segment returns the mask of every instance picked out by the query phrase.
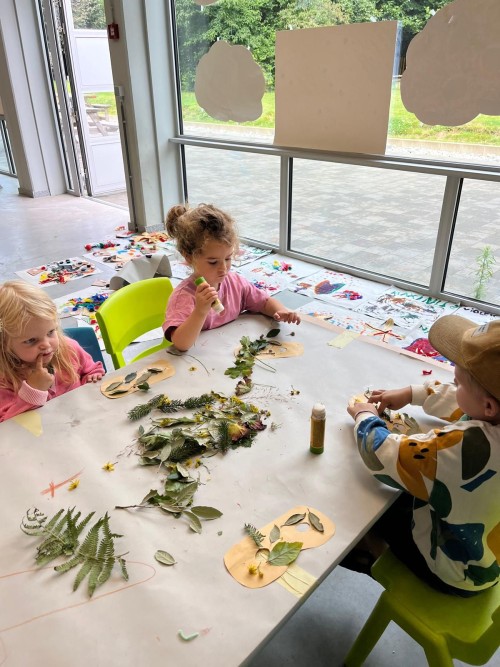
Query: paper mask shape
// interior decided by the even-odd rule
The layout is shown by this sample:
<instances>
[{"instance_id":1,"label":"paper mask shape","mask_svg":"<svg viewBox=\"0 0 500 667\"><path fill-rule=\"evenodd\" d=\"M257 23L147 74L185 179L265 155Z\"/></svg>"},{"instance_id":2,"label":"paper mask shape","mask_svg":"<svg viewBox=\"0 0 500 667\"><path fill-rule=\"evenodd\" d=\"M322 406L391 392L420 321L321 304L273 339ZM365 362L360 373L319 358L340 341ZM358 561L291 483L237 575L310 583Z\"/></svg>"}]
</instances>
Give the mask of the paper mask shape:
<instances>
[{"instance_id":1,"label":"paper mask shape","mask_svg":"<svg viewBox=\"0 0 500 667\"><path fill-rule=\"evenodd\" d=\"M119 398L139 390L138 385L146 382L151 385L175 375L175 368L167 361L161 359L156 361L152 361L139 370L135 372L135 376L126 383L127 377L133 375L114 375L111 379L106 377L101 386L101 392L108 398Z\"/></svg>"}]
</instances>

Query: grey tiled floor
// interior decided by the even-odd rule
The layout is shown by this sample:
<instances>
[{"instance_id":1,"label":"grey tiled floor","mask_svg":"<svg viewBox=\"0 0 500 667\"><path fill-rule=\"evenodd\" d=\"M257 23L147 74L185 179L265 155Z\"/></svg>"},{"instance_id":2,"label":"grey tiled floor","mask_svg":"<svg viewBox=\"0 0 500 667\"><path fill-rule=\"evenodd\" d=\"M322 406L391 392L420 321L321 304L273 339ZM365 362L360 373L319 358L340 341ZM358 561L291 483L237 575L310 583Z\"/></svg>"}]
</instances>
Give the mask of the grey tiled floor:
<instances>
[{"instance_id":1,"label":"grey tiled floor","mask_svg":"<svg viewBox=\"0 0 500 667\"><path fill-rule=\"evenodd\" d=\"M113 233L116 226L128 224L128 211L86 199L78 199L67 195L51 198L33 200L17 196L17 182L0 174L0 233L2 240L0 247L0 282L15 277L14 272L42 262L81 254L84 243L105 238ZM267 644L248 661L247 667L339 667L382 591L380 585L364 575L353 573L338 566ZM425 667L427 662L421 648L398 627L391 624L365 663L368 667L405 666L412 667ZM90 285L94 278L90 277L72 283L46 288L52 297L64 295ZM489 663L489 667L500 667L500 657L497 653ZM103 277L114 272L103 265ZM456 661L457 666L464 664Z\"/></svg>"}]
</instances>

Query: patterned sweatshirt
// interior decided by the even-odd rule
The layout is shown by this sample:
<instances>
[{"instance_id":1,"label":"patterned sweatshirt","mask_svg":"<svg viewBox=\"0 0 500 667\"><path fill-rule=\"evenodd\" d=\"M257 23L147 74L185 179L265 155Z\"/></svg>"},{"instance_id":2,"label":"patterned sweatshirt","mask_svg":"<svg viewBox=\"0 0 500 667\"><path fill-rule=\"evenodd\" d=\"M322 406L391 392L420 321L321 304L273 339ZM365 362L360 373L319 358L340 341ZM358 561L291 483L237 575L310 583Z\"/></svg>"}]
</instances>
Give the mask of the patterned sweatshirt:
<instances>
[{"instance_id":1,"label":"patterned sweatshirt","mask_svg":"<svg viewBox=\"0 0 500 667\"><path fill-rule=\"evenodd\" d=\"M74 383L63 380L56 372L54 385L47 391L35 389L23 381L18 393L8 387L0 386L0 422L32 409L43 406L48 401L86 383L88 375L99 372L104 375L105 372L101 362L95 362L92 358L75 340L68 338L67 342L73 349L76 355L73 365L78 377Z\"/></svg>"},{"instance_id":2,"label":"patterned sweatshirt","mask_svg":"<svg viewBox=\"0 0 500 667\"><path fill-rule=\"evenodd\" d=\"M426 433L407 436L390 432L381 418L360 412L354 426L359 450L364 462L376 478L389 486L406 491L414 496L412 533L414 541L433 573L446 583L460 589L478 591L490 587L499 580L500 570L500 426L463 416L456 402L456 386L430 381L421 386L412 386L412 404L421 405L426 413L453 423Z\"/></svg>"}]
</instances>

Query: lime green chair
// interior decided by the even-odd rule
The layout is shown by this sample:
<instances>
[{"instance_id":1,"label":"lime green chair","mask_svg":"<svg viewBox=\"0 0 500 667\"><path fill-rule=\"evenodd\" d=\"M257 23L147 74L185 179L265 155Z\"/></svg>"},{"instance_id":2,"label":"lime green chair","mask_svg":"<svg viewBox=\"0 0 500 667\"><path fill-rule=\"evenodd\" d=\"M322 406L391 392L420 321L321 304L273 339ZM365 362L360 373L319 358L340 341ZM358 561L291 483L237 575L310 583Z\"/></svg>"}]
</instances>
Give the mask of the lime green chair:
<instances>
[{"instance_id":1,"label":"lime green chair","mask_svg":"<svg viewBox=\"0 0 500 667\"><path fill-rule=\"evenodd\" d=\"M418 578L388 549L372 566L372 575L385 589L347 656L344 664L348 667L362 665L390 622L394 622L423 647L430 667L452 667L454 658L473 665L484 665L493 655L499 646L500 630L500 584L479 595L468 598L457 597L436 591Z\"/></svg>"},{"instance_id":2,"label":"lime green chair","mask_svg":"<svg viewBox=\"0 0 500 667\"><path fill-rule=\"evenodd\" d=\"M165 277L158 277L144 280L127 285L113 293L100 307L96 315L106 350L112 359L115 369L121 368L127 364L140 359L152 353L167 347L171 344L163 337L161 343L142 352L127 362L123 356L123 352L127 346L143 334L161 326L164 322L167 303L173 289L171 281Z\"/></svg>"}]
</instances>

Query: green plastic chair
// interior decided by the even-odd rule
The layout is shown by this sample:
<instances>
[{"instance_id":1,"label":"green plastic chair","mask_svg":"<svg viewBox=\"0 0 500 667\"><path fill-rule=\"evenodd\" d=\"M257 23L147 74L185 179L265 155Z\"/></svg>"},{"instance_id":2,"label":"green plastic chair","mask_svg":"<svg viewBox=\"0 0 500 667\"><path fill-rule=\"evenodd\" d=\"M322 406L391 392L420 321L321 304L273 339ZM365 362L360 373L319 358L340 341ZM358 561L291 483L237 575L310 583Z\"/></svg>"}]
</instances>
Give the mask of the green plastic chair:
<instances>
[{"instance_id":1,"label":"green plastic chair","mask_svg":"<svg viewBox=\"0 0 500 667\"><path fill-rule=\"evenodd\" d=\"M345 659L345 666L352 667L362 665L390 622L394 622L423 647L430 667L453 667L453 658L473 665L484 665L493 655L499 646L500 630L500 584L479 595L468 598L457 597L436 591L415 576L391 551L387 550L374 564L371 571L373 576L385 589Z\"/></svg>"},{"instance_id":2,"label":"green plastic chair","mask_svg":"<svg viewBox=\"0 0 500 667\"><path fill-rule=\"evenodd\" d=\"M164 322L167 303L173 289L171 281L165 277L159 277L144 280L127 285L113 293L100 307L96 315L106 350L111 357L115 369L117 369L167 347L171 344L164 337L161 343L145 350L127 362L123 356L123 352L128 345L145 333L161 326Z\"/></svg>"}]
</instances>

